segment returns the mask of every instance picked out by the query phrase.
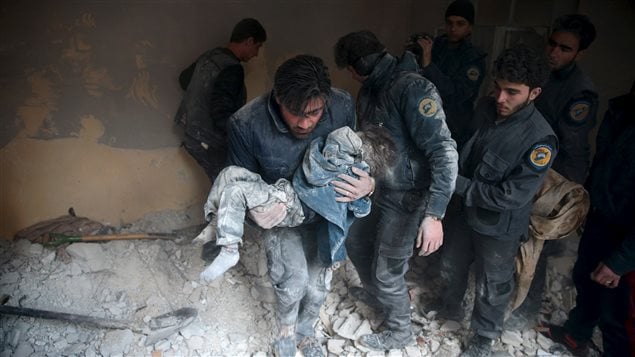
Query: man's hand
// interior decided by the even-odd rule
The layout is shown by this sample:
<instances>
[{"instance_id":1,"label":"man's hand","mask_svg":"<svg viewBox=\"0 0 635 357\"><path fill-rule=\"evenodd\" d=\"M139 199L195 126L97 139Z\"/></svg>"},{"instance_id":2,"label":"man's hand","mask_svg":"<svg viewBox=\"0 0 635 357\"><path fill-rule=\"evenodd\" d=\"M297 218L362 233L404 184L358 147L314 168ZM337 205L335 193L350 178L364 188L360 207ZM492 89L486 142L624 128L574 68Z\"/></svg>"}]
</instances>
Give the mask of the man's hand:
<instances>
[{"instance_id":1,"label":"man's hand","mask_svg":"<svg viewBox=\"0 0 635 357\"><path fill-rule=\"evenodd\" d=\"M604 265L601 261L596 268L591 274L591 279L597 283L607 288L614 288L618 286L620 278L620 276L614 273L608 266Z\"/></svg>"},{"instance_id":2,"label":"man's hand","mask_svg":"<svg viewBox=\"0 0 635 357\"><path fill-rule=\"evenodd\" d=\"M443 229L441 220L436 219L427 215L421 223L420 228L419 226L416 242L416 248L420 249L418 256L427 256L439 249L443 243Z\"/></svg>"},{"instance_id":3,"label":"man's hand","mask_svg":"<svg viewBox=\"0 0 635 357\"><path fill-rule=\"evenodd\" d=\"M277 225L284 220L287 214L287 209L285 203L275 203L268 206L258 206L251 209L248 212L249 217L259 226L265 229L269 229Z\"/></svg>"},{"instance_id":4,"label":"man's hand","mask_svg":"<svg viewBox=\"0 0 635 357\"><path fill-rule=\"evenodd\" d=\"M331 185L333 185L336 192L340 193L342 196L336 198L336 202L351 202L363 197L367 196L372 192L374 192L375 186L375 180L365 171L356 167L352 167L352 171L360 178L356 178L345 174L340 174L338 177L343 181L337 180L331 181Z\"/></svg>"},{"instance_id":5,"label":"man's hand","mask_svg":"<svg viewBox=\"0 0 635 357\"><path fill-rule=\"evenodd\" d=\"M423 51L422 52L422 61L421 66L424 68L430 65L431 61L431 53L433 44L433 40L432 39L428 37L423 37L425 38L418 39L417 42L421 47Z\"/></svg>"}]
</instances>

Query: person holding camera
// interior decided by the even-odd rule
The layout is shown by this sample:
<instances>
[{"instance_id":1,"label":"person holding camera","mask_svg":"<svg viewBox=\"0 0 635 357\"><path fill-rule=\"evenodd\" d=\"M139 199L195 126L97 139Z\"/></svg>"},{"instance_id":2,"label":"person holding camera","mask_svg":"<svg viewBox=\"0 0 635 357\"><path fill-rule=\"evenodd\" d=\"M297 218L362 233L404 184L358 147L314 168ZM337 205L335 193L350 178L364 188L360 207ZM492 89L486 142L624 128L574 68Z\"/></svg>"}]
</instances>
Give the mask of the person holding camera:
<instances>
[{"instance_id":1,"label":"person holding camera","mask_svg":"<svg viewBox=\"0 0 635 357\"><path fill-rule=\"evenodd\" d=\"M476 128L470 124L474 102L478 95L485 71L485 60L486 54L480 49L473 46L470 40L475 14L473 3L463 0L458 0L451 3L448 7L445 14L445 27L446 33L434 39L428 34L416 34L411 37L411 45L407 48L417 54L421 68L421 74L433 83L437 88L441 96L448 126L457 145L459 151Z\"/></svg>"}]
</instances>

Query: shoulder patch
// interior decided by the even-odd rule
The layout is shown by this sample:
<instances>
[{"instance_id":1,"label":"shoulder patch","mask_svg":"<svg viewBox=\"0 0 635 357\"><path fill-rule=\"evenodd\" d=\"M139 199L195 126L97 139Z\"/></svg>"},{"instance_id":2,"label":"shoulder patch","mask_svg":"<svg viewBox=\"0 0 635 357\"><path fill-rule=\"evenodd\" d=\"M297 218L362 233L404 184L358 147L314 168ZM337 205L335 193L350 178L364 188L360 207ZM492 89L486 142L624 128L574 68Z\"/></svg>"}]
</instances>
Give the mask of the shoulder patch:
<instances>
[{"instance_id":1,"label":"shoulder patch","mask_svg":"<svg viewBox=\"0 0 635 357\"><path fill-rule=\"evenodd\" d=\"M424 98L419 102L418 109L421 114L426 117L431 117L435 115L437 113L438 109L438 104L434 99L427 97L425 98Z\"/></svg>"},{"instance_id":2,"label":"shoulder patch","mask_svg":"<svg viewBox=\"0 0 635 357\"><path fill-rule=\"evenodd\" d=\"M590 101L584 100L580 100L572 103L569 107L568 111L569 115L569 119L575 123L582 124L585 120L589 114L591 105Z\"/></svg>"},{"instance_id":3,"label":"shoulder patch","mask_svg":"<svg viewBox=\"0 0 635 357\"><path fill-rule=\"evenodd\" d=\"M529 154L528 161L533 168L539 171L545 170L550 162L552 157L553 148L549 145L545 144L535 144L532 148Z\"/></svg>"},{"instance_id":4,"label":"shoulder patch","mask_svg":"<svg viewBox=\"0 0 635 357\"><path fill-rule=\"evenodd\" d=\"M473 66L474 67L470 67L467 71L467 76L471 81L475 81L479 79L480 75L480 71L477 67Z\"/></svg>"}]
</instances>

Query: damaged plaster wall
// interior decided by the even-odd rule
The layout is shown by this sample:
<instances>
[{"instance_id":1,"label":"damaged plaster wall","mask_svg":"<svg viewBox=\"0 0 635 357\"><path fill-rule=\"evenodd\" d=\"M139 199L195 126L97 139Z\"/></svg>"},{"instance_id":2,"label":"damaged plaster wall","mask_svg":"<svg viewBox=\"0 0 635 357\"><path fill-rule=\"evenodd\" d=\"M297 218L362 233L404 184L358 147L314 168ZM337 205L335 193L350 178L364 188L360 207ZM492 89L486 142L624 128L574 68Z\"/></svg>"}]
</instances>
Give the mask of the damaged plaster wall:
<instances>
[{"instance_id":1,"label":"damaged plaster wall","mask_svg":"<svg viewBox=\"0 0 635 357\"><path fill-rule=\"evenodd\" d=\"M3 90L0 102L0 239L11 239L16 231L34 223L62 215L72 206L79 215L114 225L130 222L152 212L193 208L202 222L202 205L210 185L204 173L179 145L181 135L171 121L182 95L177 79L179 72L209 48L225 44L234 24L243 17L256 17L268 31L268 40L260 55L245 66L248 97L252 98L269 89L276 67L294 54L309 53L322 57L331 70L332 83L355 94L359 87L346 71L337 69L333 61L332 48L337 38L351 31L367 28L375 32L392 53L400 53L409 34L419 31L434 32L443 26L443 13L450 0L344 0L296 0L187 0L179 1L147 0L37 1L2 1L0 8L0 83ZM633 79L631 60L635 55L631 39L635 37L634 2L627 0L596 1L592 0L474 0L477 12L474 42L484 48L492 59L497 28L507 26L546 28L559 13L578 11L589 14L598 27L598 38L581 62L582 68L592 76L600 93L600 119L608 98L625 92ZM488 90L485 82L482 93Z\"/></svg>"},{"instance_id":2,"label":"damaged plaster wall","mask_svg":"<svg viewBox=\"0 0 635 357\"><path fill-rule=\"evenodd\" d=\"M0 103L0 239L11 239L16 231L40 221L64 215L71 206L80 215L115 226L138 219L151 212L201 207L211 186L204 173L179 145L181 134L171 121L182 95L177 79L179 72L209 48L226 44L234 24L243 17L254 17L260 20L268 31L268 41L258 57L245 66L248 97L252 98L269 89L277 65L295 54L310 53L322 57L331 69L334 84L354 92L358 87L345 71L338 71L333 63L332 47L339 36L356 29L371 28L388 44L399 50L410 29L408 20L412 1L252 1L57 1L48 2L28 1L3 2L0 6L0 62L0 81L4 92Z\"/></svg>"}]
</instances>

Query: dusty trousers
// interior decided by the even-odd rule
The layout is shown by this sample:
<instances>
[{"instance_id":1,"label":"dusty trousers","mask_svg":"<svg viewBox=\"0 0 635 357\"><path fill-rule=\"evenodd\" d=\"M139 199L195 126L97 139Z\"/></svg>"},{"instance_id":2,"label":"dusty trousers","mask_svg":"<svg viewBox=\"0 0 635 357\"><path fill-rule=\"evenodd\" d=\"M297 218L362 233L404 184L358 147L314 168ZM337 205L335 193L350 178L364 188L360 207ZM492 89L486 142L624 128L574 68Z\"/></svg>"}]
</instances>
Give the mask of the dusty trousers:
<instances>
[{"instance_id":1,"label":"dusty trousers","mask_svg":"<svg viewBox=\"0 0 635 357\"><path fill-rule=\"evenodd\" d=\"M276 228L265 230L263 235L268 263L269 273L277 299L276 306L276 312L278 323L282 326L295 326L296 335L298 340L305 336L314 336L314 328L319 316L319 312L330 289L332 270L329 266L324 265L318 257L316 230L318 224L324 224L324 221L293 228Z\"/></svg>"},{"instance_id":2,"label":"dusty trousers","mask_svg":"<svg viewBox=\"0 0 635 357\"><path fill-rule=\"evenodd\" d=\"M506 310L514 289L515 258L520 244L520 236L494 237L480 234L471 229L462 217L454 220L452 225L446 225L447 229L442 250L441 265L441 271L444 288L443 301L448 306L459 308L466 292L470 267L474 262L475 287L476 295L474 301L474 307L471 319L471 329L478 335L494 339L499 337L503 330L503 324Z\"/></svg>"},{"instance_id":3,"label":"dusty trousers","mask_svg":"<svg viewBox=\"0 0 635 357\"><path fill-rule=\"evenodd\" d=\"M188 135L185 134L182 145L186 150L197 162L204 170L212 183L224 167L226 162L227 150L226 144L217 144L207 149L202 146L201 142Z\"/></svg>"},{"instance_id":4,"label":"dusty trousers","mask_svg":"<svg viewBox=\"0 0 635 357\"><path fill-rule=\"evenodd\" d=\"M378 193L378 197L373 201L373 208L369 216L356 221L351 228L346 245L349 257L354 265L366 290L376 298L382 306L385 315L384 326L392 331L410 335L410 303L405 279L405 275L409 268L408 261L412 255L418 229L424 215L425 199L421 191L392 191L386 190Z\"/></svg>"}]
</instances>

